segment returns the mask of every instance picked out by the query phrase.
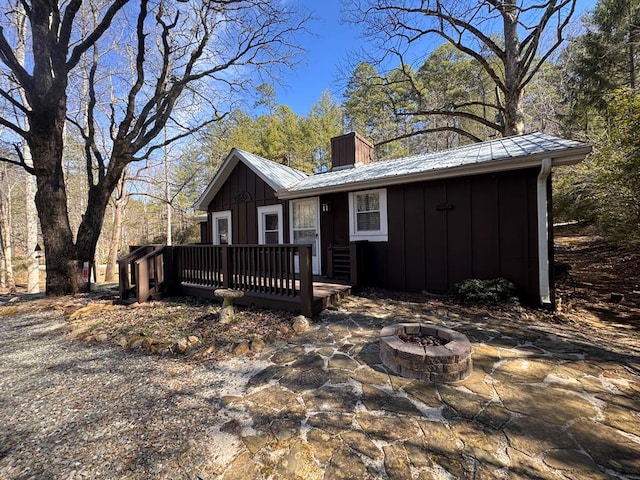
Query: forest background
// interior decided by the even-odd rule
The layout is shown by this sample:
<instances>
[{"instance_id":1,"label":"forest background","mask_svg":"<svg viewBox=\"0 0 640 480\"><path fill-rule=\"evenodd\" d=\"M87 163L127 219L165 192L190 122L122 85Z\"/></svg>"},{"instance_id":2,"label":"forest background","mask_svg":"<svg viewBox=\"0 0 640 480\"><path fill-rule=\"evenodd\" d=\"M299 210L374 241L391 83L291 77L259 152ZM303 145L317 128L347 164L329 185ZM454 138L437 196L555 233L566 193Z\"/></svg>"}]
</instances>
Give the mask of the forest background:
<instances>
[{"instance_id":1,"label":"forest background","mask_svg":"<svg viewBox=\"0 0 640 480\"><path fill-rule=\"evenodd\" d=\"M330 138L349 131L357 131L376 144L376 161L439 150L508 134L538 131L584 141L593 145L593 152L583 164L554 172L554 220L592 223L598 232L624 244L640 241L640 98L637 87L640 29L640 1L600 0L594 9L575 19L570 8L575 2L541 2L535 7L558 17L552 28L564 35L548 38L527 36L517 39L520 46L532 37L536 48L522 52L528 67L518 73L522 119L512 118L507 103L510 39L506 29L473 38L473 21L465 22L467 11L439 10L440 20L448 21L452 30L431 31L425 26L416 37L411 15L404 2L358 1L343 12L345 20L362 27L375 49L346 60L334 91L326 90L306 115L295 114L289 106L277 103L274 86L278 80L277 67L295 68L296 46L280 59L266 63L270 76L255 75L252 83L237 82L232 102L210 106L209 119L176 141L168 141L175 131L168 123L156 134L162 140L143 161L128 164L109 198L94 257L97 264L107 264L107 280L113 281L115 259L132 245L151 243L186 243L199 241L199 213L191 208L231 149L236 147L310 173L330 170ZM28 238L38 226L33 207L34 179L24 166L19 146L4 125L0 125L0 157L10 161L0 162L0 290L26 286L30 265L45 252L34 249ZM87 209L93 170L85 168L92 149L87 149L88 130L79 127L83 106L78 102L76 116L68 115L61 158L71 230L77 233ZM411 49L418 37L430 33L432 46L422 55ZM83 79L91 75L90 62L70 85L83 93ZM485 27L509 16L505 9L494 15L489 7ZM511 2L471 2L482 7L515 4ZM534 15L537 27L557 17L542 18ZM42 233L36 229L37 245L43 245ZM9 112L5 101L4 119L17 112ZM302 14L296 28L304 28Z\"/></svg>"}]
</instances>

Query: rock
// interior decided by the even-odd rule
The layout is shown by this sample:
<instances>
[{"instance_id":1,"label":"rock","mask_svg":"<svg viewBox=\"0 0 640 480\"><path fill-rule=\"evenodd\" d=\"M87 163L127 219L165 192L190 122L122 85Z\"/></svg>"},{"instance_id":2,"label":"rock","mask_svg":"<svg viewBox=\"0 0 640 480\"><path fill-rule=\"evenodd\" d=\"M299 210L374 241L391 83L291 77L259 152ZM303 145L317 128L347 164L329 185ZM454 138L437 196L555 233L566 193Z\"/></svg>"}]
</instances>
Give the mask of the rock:
<instances>
[{"instance_id":1,"label":"rock","mask_svg":"<svg viewBox=\"0 0 640 480\"><path fill-rule=\"evenodd\" d=\"M256 464L247 452L244 452L236 458L224 473L223 480L245 480L251 478L258 478L259 472ZM197 479L204 478L209 478L198 475Z\"/></svg>"},{"instance_id":2,"label":"rock","mask_svg":"<svg viewBox=\"0 0 640 480\"><path fill-rule=\"evenodd\" d=\"M95 336L95 340L98 342L102 343L108 340L108 335L105 333L100 333Z\"/></svg>"},{"instance_id":3,"label":"rock","mask_svg":"<svg viewBox=\"0 0 640 480\"><path fill-rule=\"evenodd\" d=\"M355 451L360 453L374 460L376 460L380 455L381 451L370 438L369 436L362 432L354 429L355 430L347 430L340 435L345 444Z\"/></svg>"},{"instance_id":4,"label":"rock","mask_svg":"<svg viewBox=\"0 0 640 480\"><path fill-rule=\"evenodd\" d=\"M266 346L266 344L264 340L260 337L255 337L251 342L250 348L252 352L258 353L263 351Z\"/></svg>"},{"instance_id":5,"label":"rock","mask_svg":"<svg viewBox=\"0 0 640 480\"><path fill-rule=\"evenodd\" d=\"M283 336L286 336L290 334L291 332L291 328L285 324L278 329L278 333Z\"/></svg>"},{"instance_id":6,"label":"rock","mask_svg":"<svg viewBox=\"0 0 640 480\"><path fill-rule=\"evenodd\" d=\"M340 447L340 441L338 437L328 432L318 429L312 428L307 434L307 442L311 450L312 455L320 464L325 465L330 459L336 449Z\"/></svg>"},{"instance_id":7,"label":"rock","mask_svg":"<svg viewBox=\"0 0 640 480\"><path fill-rule=\"evenodd\" d=\"M144 336L133 336L135 337L130 338L127 343L127 348L130 349L134 349L140 347L145 338Z\"/></svg>"},{"instance_id":8,"label":"rock","mask_svg":"<svg viewBox=\"0 0 640 480\"><path fill-rule=\"evenodd\" d=\"M142 348L143 348L148 351L152 350L151 349L151 346L158 341L150 337L146 337L142 342Z\"/></svg>"},{"instance_id":9,"label":"rock","mask_svg":"<svg viewBox=\"0 0 640 480\"><path fill-rule=\"evenodd\" d=\"M592 471L597 470L597 466L589 456L577 450L563 449L555 450L548 452L544 459L544 463L552 468L561 470L580 471Z\"/></svg>"},{"instance_id":10,"label":"rock","mask_svg":"<svg viewBox=\"0 0 640 480\"><path fill-rule=\"evenodd\" d=\"M242 340L234 347L233 352L234 355L239 356L243 355L250 351L250 347L249 342L245 341L247 340Z\"/></svg>"},{"instance_id":11,"label":"rock","mask_svg":"<svg viewBox=\"0 0 640 480\"><path fill-rule=\"evenodd\" d=\"M354 451L345 447L336 451L332 457L330 462L326 470L324 478L337 480L344 479L357 479L366 478L367 472L366 466L360 458Z\"/></svg>"},{"instance_id":12,"label":"rock","mask_svg":"<svg viewBox=\"0 0 640 480\"><path fill-rule=\"evenodd\" d=\"M180 338L174 345L173 347L174 351L180 354L186 354L189 348L189 344L187 338Z\"/></svg>"},{"instance_id":13,"label":"rock","mask_svg":"<svg viewBox=\"0 0 640 480\"><path fill-rule=\"evenodd\" d=\"M293 319L292 326L294 332L298 334L302 333L306 331L310 328L310 323L308 319L302 315L299 315Z\"/></svg>"},{"instance_id":14,"label":"rock","mask_svg":"<svg viewBox=\"0 0 640 480\"><path fill-rule=\"evenodd\" d=\"M190 346L196 345L196 344L200 343L200 341L199 337L192 335L186 338L189 345Z\"/></svg>"},{"instance_id":15,"label":"rock","mask_svg":"<svg viewBox=\"0 0 640 480\"><path fill-rule=\"evenodd\" d=\"M401 416L395 417L389 417L377 415L369 412L358 412L356 418L358 423L364 432L371 437L388 442L392 442L400 440L405 440L418 437L422 433L420 429L410 417Z\"/></svg>"},{"instance_id":16,"label":"rock","mask_svg":"<svg viewBox=\"0 0 640 480\"><path fill-rule=\"evenodd\" d=\"M382 448L385 455L384 463L386 472L390 479L406 479L411 478L411 469L408 456L406 450L400 446L394 444Z\"/></svg>"},{"instance_id":17,"label":"rock","mask_svg":"<svg viewBox=\"0 0 640 480\"><path fill-rule=\"evenodd\" d=\"M278 478L300 478L309 479L322 477L322 473L319 468L313 460L309 446L300 442L296 442L290 450L281 458L276 471Z\"/></svg>"}]
</instances>

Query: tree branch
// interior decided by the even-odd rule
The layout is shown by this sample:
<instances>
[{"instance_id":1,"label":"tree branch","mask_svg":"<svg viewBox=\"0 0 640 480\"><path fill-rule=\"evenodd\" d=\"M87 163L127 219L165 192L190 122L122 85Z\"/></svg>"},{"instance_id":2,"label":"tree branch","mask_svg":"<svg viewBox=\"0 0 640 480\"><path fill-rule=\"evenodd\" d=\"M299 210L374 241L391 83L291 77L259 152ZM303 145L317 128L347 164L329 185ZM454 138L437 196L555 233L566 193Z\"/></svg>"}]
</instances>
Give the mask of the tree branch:
<instances>
[{"instance_id":1,"label":"tree branch","mask_svg":"<svg viewBox=\"0 0 640 480\"><path fill-rule=\"evenodd\" d=\"M376 143L374 147L377 147L407 138L409 138L417 135L434 133L443 132L447 131L448 132L456 133L464 136L470 139L474 142L481 142L482 140L478 137L458 127L450 126L444 126L442 127L436 127L415 131L401 135Z\"/></svg>"}]
</instances>

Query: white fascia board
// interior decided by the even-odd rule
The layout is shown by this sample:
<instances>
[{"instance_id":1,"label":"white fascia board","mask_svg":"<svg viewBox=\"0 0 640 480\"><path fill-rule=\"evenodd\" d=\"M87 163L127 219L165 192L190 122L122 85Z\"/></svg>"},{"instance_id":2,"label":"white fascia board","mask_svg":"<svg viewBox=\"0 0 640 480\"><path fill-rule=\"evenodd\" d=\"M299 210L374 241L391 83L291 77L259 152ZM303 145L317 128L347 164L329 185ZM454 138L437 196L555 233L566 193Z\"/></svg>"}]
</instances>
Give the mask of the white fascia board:
<instances>
[{"instance_id":1,"label":"white fascia board","mask_svg":"<svg viewBox=\"0 0 640 480\"><path fill-rule=\"evenodd\" d=\"M590 145L565 151L548 152L520 157L504 159L423 172L363 181L358 181L331 186L304 190L293 190L283 189L276 192L278 199L292 199L345 191L353 191L386 187L390 185L403 184L424 181L451 178L516 170L541 166L542 162L545 158L553 157L553 166L569 165L581 162L591 150Z\"/></svg>"}]
</instances>

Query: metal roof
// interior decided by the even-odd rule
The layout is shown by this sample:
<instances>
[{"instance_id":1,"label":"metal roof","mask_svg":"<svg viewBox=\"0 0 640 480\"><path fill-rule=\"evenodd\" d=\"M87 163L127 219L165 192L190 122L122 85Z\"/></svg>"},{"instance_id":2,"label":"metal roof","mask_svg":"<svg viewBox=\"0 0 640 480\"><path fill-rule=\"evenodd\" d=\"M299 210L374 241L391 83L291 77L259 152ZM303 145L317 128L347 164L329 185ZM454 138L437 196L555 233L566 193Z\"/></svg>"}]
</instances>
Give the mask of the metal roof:
<instances>
[{"instance_id":1,"label":"metal roof","mask_svg":"<svg viewBox=\"0 0 640 480\"><path fill-rule=\"evenodd\" d=\"M564 139L541 133L532 133L523 135L501 138L442 151L373 163L321 174L308 175L303 172L238 149L233 149L210 184L195 205L197 209L206 210L209 204L240 160L274 190L279 198L295 198L339 191L381 187L401 183L519 169L540 166L543 158L551 158L554 165L573 164L583 160L592 149L587 143Z\"/></svg>"},{"instance_id":2,"label":"metal roof","mask_svg":"<svg viewBox=\"0 0 640 480\"><path fill-rule=\"evenodd\" d=\"M209 204L227 179L239 161L243 163L249 168L275 191L281 191L296 184L308 176L307 174L298 170L277 163L254 154L235 148L234 147L222 164L220 168L199 199L195 203L194 208L201 210L206 210Z\"/></svg>"},{"instance_id":3,"label":"metal roof","mask_svg":"<svg viewBox=\"0 0 640 480\"><path fill-rule=\"evenodd\" d=\"M449 177L522 168L538 165L543 157L549 157L555 159L554 165L578 163L592 150L589 145L578 141L568 140L540 133L522 135L502 138L455 148L448 150L363 165L347 169L309 176L292 186L278 193L280 198L294 198L300 196L343 190L348 187L355 188L364 188L416 181L424 179Z\"/></svg>"},{"instance_id":4,"label":"metal roof","mask_svg":"<svg viewBox=\"0 0 640 480\"><path fill-rule=\"evenodd\" d=\"M246 165L262 178L262 180L276 191L289 187L308 177L307 174L296 169L272 161L251 153L236 149L236 152L244 158Z\"/></svg>"}]
</instances>

